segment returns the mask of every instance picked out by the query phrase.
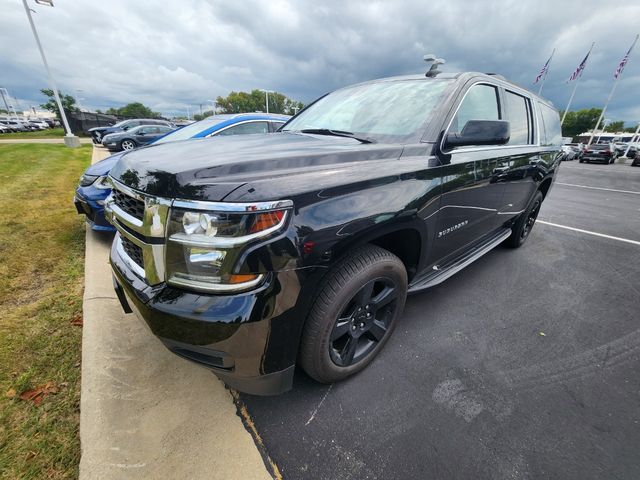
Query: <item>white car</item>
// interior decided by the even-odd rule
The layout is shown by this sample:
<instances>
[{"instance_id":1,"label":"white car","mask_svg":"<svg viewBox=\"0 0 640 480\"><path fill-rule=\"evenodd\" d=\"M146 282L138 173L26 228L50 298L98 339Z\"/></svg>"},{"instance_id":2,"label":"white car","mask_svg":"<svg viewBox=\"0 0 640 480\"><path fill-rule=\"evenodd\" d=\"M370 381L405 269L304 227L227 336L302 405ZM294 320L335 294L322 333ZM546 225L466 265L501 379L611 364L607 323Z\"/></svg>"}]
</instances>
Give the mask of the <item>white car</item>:
<instances>
[{"instance_id":1,"label":"white car","mask_svg":"<svg viewBox=\"0 0 640 480\"><path fill-rule=\"evenodd\" d=\"M29 124L34 125L40 129L40 130L44 130L49 128L49 126L45 121L39 120L29 120Z\"/></svg>"}]
</instances>

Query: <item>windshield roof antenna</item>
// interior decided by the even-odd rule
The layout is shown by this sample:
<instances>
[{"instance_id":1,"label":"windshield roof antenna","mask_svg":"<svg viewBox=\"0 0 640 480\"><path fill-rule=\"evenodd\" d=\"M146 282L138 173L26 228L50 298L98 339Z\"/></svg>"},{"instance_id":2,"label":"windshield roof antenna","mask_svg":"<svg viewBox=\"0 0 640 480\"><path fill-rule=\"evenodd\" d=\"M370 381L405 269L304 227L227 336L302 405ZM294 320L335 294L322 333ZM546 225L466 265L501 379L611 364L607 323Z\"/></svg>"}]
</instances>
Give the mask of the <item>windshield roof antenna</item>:
<instances>
[{"instance_id":1,"label":"windshield roof antenna","mask_svg":"<svg viewBox=\"0 0 640 480\"><path fill-rule=\"evenodd\" d=\"M427 54L422 57L424 61L431 64L430 69L426 72L425 77L434 77L442 72L438 70L438 66L446 63L444 59L440 58L437 58L435 54Z\"/></svg>"}]
</instances>

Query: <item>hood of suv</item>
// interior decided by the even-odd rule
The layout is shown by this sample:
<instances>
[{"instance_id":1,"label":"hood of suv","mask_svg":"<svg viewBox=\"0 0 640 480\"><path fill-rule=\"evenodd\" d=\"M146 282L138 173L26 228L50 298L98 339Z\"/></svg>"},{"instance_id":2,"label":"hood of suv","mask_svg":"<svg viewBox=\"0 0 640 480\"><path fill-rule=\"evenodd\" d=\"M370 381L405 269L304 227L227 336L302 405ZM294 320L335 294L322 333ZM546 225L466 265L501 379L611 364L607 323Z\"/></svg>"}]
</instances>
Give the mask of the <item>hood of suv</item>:
<instances>
[{"instance_id":1,"label":"hood of suv","mask_svg":"<svg viewBox=\"0 0 640 480\"><path fill-rule=\"evenodd\" d=\"M107 175L113 167L117 162L126 152L119 152L96 163L87 168L84 174L99 176Z\"/></svg>"},{"instance_id":2,"label":"hood of suv","mask_svg":"<svg viewBox=\"0 0 640 480\"><path fill-rule=\"evenodd\" d=\"M345 166L364 168L360 162L371 160L397 159L402 151L402 146L385 144L362 144L352 138L312 135L283 132L282 133L243 135L173 142L131 152L121 158L111 172L113 178L135 189L154 195L172 198L219 201L245 183L261 180L272 179L285 187L287 183L295 182L297 176L313 174L319 178L324 173Z\"/></svg>"}]
</instances>

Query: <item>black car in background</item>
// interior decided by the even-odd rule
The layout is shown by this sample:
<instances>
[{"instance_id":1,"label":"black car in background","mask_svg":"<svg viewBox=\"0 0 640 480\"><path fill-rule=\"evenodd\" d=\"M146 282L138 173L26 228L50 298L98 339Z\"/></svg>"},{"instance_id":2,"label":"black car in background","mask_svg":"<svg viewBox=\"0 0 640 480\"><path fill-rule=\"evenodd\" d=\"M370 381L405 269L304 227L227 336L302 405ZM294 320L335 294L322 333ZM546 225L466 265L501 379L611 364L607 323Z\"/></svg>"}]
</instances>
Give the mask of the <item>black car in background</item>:
<instances>
[{"instance_id":1,"label":"black car in background","mask_svg":"<svg viewBox=\"0 0 640 480\"><path fill-rule=\"evenodd\" d=\"M119 122L112 126L102 126L89 129L94 144L101 144L104 136L108 134L127 130L142 125L160 125L175 128L174 124L168 121L156 119L130 119Z\"/></svg>"},{"instance_id":2,"label":"black car in background","mask_svg":"<svg viewBox=\"0 0 640 480\"><path fill-rule=\"evenodd\" d=\"M103 138L102 144L111 151L131 150L141 146L146 145L176 129L169 126L161 125L141 125L130 129L105 135Z\"/></svg>"},{"instance_id":3,"label":"black car in background","mask_svg":"<svg viewBox=\"0 0 640 480\"><path fill-rule=\"evenodd\" d=\"M579 161L581 163L599 162L607 164L612 164L617 156L616 151L612 144L608 143L603 144L595 144L585 147L583 154Z\"/></svg>"}]
</instances>

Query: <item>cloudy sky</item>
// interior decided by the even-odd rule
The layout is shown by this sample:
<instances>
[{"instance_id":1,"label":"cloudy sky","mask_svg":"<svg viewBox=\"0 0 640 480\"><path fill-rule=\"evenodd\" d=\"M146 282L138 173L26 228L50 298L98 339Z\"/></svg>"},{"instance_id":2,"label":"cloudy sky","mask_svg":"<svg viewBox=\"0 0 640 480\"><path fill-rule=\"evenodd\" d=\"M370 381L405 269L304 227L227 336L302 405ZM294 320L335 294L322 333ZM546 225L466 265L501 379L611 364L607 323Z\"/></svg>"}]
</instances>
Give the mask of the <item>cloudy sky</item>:
<instances>
[{"instance_id":1,"label":"cloudy sky","mask_svg":"<svg viewBox=\"0 0 640 480\"><path fill-rule=\"evenodd\" d=\"M531 83L553 49L557 49L543 93L562 110L571 92L565 81L577 66L594 40L596 45L576 95L575 108L602 106L612 85L614 71L640 29L640 4L635 0L563 0L472 1L468 0L321 1L135 0L54 0L55 8L44 7L28 0L58 86L64 91L83 98L83 106L103 109L138 100L164 114L179 114L200 109L198 105L232 90L271 89L305 102L338 87L363 80L399 74L424 72L423 53L434 53L448 60L444 70L497 72L523 86L536 89ZM0 33L0 86L5 86L23 109L43 102L38 89L47 86L47 79L20 0L1 0ZM606 118L630 122L640 121L640 44L630 58Z\"/></svg>"}]
</instances>

